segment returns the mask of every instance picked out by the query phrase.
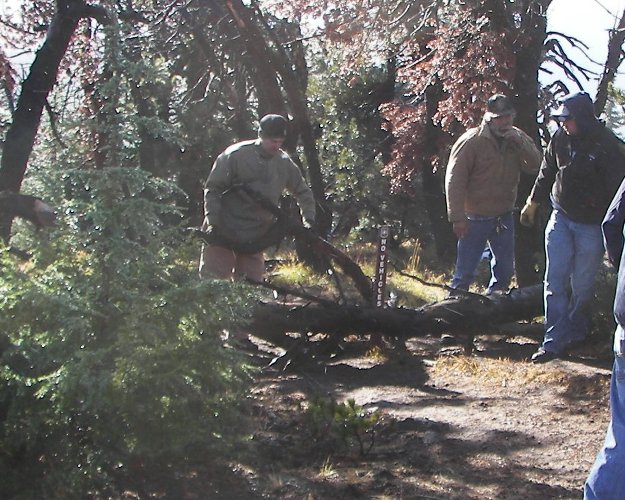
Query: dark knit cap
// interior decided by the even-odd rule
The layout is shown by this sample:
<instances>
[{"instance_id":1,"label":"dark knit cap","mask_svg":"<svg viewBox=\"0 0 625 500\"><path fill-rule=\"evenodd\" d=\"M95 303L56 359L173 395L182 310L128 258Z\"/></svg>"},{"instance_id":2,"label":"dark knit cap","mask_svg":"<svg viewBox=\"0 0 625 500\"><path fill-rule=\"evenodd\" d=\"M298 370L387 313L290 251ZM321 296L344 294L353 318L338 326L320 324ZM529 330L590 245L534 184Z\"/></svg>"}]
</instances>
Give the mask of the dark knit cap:
<instances>
[{"instance_id":1,"label":"dark knit cap","mask_svg":"<svg viewBox=\"0 0 625 500\"><path fill-rule=\"evenodd\" d=\"M259 137L270 138L285 138L287 134L287 120L283 116L276 114L266 114L260 121L258 133Z\"/></svg>"}]
</instances>

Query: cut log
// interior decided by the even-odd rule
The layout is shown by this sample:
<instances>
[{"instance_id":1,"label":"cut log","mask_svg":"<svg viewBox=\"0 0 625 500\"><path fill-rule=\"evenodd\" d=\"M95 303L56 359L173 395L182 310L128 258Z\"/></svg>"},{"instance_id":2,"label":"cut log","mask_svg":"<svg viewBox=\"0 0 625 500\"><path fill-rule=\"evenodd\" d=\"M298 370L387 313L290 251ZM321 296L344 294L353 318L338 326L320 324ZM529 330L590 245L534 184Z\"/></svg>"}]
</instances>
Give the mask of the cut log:
<instances>
[{"instance_id":1,"label":"cut log","mask_svg":"<svg viewBox=\"0 0 625 500\"><path fill-rule=\"evenodd\" d=\"M471 294L457 298L450 298L415 309L401 308L377 308L368 306L315 304L311 303L300 305L272 303L259 303L254 310L252 323L249 327L253 334L277 345L284 345L285 333L321 333L340 338L350 335L361 335L380 334L386 337L404 339L448 332L472 334L478 331L486 331L502 323L532 319L543 314L542 285L510 290L508 294L487 296Z\"/></svg>"}]
</instances>

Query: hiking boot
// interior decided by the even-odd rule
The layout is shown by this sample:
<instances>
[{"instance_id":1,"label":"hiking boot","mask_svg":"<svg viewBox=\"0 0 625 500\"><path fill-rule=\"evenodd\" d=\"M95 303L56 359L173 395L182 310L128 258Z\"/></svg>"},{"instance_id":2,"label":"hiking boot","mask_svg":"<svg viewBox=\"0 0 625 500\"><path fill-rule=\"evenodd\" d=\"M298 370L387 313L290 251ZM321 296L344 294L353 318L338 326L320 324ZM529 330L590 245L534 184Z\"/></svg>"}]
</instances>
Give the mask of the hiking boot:
<instances>
[{"instance_id":1,"label":"hiking boot","mask_svg":"<svg viewBox=\"0 0 625 500\"><path fill-rule=\"evenodd\" d=\"M442 334L439 341L442 346L448 346L459 345L460 343L456 337L452 335L448 334Z\"/></svg>"},{"instance_id":2,"label":"hiking boot","mask_svg":"<svg viewBox=\"0 0 625 500\"><path fill-rule=\"evenodd\" d=\"M542 346L531 356L531 362L535 364L540 364L545 363L557 358L559 356L555 353L550 351L546 351Z\"/></svg>"}]
</instances>

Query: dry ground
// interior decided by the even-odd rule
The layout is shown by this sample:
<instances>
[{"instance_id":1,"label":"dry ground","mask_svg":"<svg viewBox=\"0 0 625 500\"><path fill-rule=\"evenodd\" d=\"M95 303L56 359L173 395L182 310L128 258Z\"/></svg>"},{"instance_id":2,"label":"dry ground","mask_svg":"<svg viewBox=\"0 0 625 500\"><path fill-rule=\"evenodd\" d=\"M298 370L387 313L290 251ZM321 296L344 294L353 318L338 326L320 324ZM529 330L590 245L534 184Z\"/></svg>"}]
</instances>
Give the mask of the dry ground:
<instances>
[{"instance_id":1,"label":"dry ground","mask_svg":"<svg viewBox=\"0 0 625 500\"><path fill-rule=\"evenodd\" d=\"M510 325L499 334L476 337L474 352L467 356L461 347L441 347L438 337L425 337L408 341L406 352L391 347L371 352L366 341L348 338L342 355L323 354L322 341L290 355L288 367L283 358L266 368L279 352L253 338L257 347L246 352L251 362L260 368L251 397L253 437L235 462L217 464L208 458L204 466L169 464L162 470L146 474L129 488L128 498L216 499L472 499L581 499L581 488L603 438L608 420L608 390L612 358L607 342L582 347L568 358L537 366L527 362L541 335L541 325ZM341 440L336 434L313 427L308 410L323 401L345 402L352 398L366 415L379 415L372 441L364 434L363 446L372 448L363 455L355 438Z\"/></svg>"},{"instance_id":2,"label":"dry ground","mask_svg":"<svg viewBox=\"0 0 625 500\"><path fill-rule=\"evenodd\" d=\"M238 471L239 486L245 483L247 490L236 493L242 498L322 499L375 499L518 499L581 498L581 488L604 435L609 416L607 399L611 362L610 349L587 346L568 358L537 366L527 362L540 336L540 325L512 326L501 335L477 337L475 351L468 356L458 347L441 348L438 337L409 340L406 354L390 348L373 355L366 352L304 363L295 358L285 371L279 366L261 371L253 396L255 407L254 455L232 467ZM355 440L346 442L313 433L305 412L316 398L335 399L341 403L351 398L366 411L380 414L371 451L362 456ZM261 344L256 358L262 365L269 357ZM346 353L360 350L349 343ZM235 498L224 491L224 498Z\"/></svg>"}]
</instances>

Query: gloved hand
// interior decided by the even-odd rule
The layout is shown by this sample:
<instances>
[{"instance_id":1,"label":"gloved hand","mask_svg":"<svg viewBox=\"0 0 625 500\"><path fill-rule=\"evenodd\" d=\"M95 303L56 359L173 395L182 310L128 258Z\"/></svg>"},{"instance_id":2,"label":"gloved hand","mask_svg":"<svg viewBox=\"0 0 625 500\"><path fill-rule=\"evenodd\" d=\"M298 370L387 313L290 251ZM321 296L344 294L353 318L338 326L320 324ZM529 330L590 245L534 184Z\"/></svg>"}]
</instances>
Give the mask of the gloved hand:
<instances>
[{"instance_id":1,"label":"gloved hand","mask_svg":"<svg viewBox=\"0 0 625 500\"><path fill-rule=\"evenodd\" d=\"M528 199L525 205L522 209L520 215L520 223L525 226L530 227L534 225L536 213L540 203L533 202Z\"/></svg>"}]
</instances>

